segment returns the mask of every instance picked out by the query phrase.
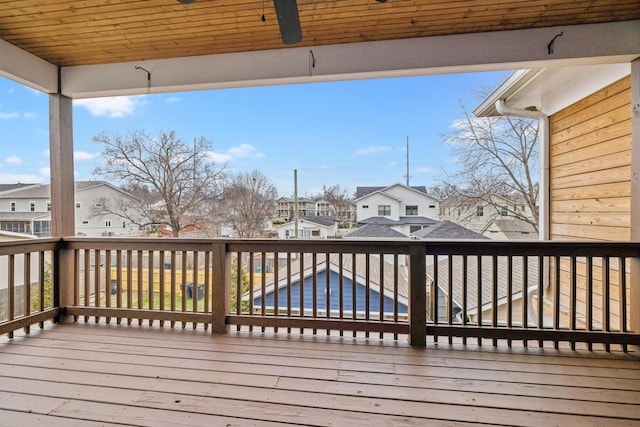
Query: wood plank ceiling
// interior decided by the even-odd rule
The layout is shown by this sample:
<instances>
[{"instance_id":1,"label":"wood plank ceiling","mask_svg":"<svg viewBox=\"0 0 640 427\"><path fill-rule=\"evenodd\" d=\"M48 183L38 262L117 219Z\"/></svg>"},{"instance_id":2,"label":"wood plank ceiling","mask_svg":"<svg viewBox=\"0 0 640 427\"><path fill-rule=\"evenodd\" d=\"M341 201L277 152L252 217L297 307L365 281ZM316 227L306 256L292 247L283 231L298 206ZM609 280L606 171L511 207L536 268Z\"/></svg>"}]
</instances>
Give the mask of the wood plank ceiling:
<instances>
[{"instance_id":1,"label":"wood plank ceiling","mask_svg":"<svg viewBox=\"0 0 640 427\"><path fill-rule=\"evenodd\" d=\"M69 66L121 62L285 48L281 40L273 5L270 0L199 0L190 4L181 4L176 0L0 0L0 38L58 66ZM640 19L640 0L388 0L385 4L372 0L297 0L304 40L295 46L309 46L481 32L608 22Z\"/></svg>"}]
</instances>

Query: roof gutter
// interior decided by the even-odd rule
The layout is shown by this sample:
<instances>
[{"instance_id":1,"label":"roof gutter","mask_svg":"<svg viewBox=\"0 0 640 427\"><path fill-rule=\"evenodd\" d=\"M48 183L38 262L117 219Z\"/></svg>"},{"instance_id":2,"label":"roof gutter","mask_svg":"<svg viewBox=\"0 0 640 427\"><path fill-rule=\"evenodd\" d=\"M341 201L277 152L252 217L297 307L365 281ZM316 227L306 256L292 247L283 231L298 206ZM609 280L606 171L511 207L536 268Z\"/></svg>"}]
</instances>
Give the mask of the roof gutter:
<instances>
[{"instance_id":1,"label":"roof gutter","mask_svg":"<svg viewBox=\"0 0 640 427\"><path fill-rule=\"evenodd\" d=\"M550 235L549 230L549 202L550 198L549 185L549 143L550 139L549 132L549 117L544 113L540 111L534 111L523 109L518 109L507 106L504 99L498 99L495 103L496 111L501 115L536 119L539 122L538 131L540 139L540 164L539 201L540 208L539 229L539 240L549 240Z\"/></svg>"}]
</instances>

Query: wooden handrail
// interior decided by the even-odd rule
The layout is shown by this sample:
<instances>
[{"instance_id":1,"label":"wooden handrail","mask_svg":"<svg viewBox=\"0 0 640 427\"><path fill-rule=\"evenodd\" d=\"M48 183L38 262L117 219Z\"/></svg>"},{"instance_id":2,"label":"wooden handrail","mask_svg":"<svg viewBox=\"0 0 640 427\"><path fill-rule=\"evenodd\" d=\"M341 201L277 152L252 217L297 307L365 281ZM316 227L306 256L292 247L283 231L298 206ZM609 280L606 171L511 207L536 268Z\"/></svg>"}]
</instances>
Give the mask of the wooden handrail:
<instances>
[{"instance_id":1,"label":"wooden handrail","mask_svg":"<svg viewBox=\"0 0 640 427\"><path fill-rule=\"evenodd\" d=\"M0 256L10 260L10 277L22 274L25 281L32 276L25 271L14 271L15 257L35 252L51 252L55 311L45 306L31 313L26 300L19 302L27 317L41 323L49 315L60 315L56 321L81 318L143 320L153 321L211 326L212 333L226 333L231 325L265 328L269 327L315 333L319 330L357 331L408 335L411 345L424 346L428 336L466 339L491 339L496 346L499 340L539 341L569 342L573 348L576 342L603 343L608 350L611 344L636 345L640 335L629 326L633 297L638 291L629 273L640 256L640 244L633 242L448 241L288 240L238 239L106 238L69 237L17 242L0 242ZM0 330L23 327L30 321L10 315ZM242 276L250 265L249 289L242 289ZM330 274L339 276L334 292ZM402 300L409 315L397 311ZM235 269L231 270L232 260L238 258ZM505 314L497 314L503 303ZM330 299L340 300L335 307ZM310 282L302 285L307 274Z\"/></svg>"}]
</instances>

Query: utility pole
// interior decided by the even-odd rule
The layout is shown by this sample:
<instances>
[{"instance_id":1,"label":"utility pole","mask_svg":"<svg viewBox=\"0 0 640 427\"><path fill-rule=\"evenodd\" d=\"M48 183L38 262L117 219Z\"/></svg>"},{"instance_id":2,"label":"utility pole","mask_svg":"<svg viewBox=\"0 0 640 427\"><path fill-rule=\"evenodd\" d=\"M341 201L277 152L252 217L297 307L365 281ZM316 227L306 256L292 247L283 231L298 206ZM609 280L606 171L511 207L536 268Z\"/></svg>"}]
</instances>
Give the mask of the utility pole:
<instances>
[{"instance_id":1,"label":"utility pole","mask_svg":"<svg viewBox=\"0 0 640 427\"><path fill-rule=\"evenodd\" d=\"M409 138L407 135L406 144L406 176L405 174L406 180L406 185L409 186L410 186L410 182L409 165Z\"/></svg>"},{"instance_id":2,"label":"utility pole","mask_svg":"<svg viewBox=\"0 0 640 427\"><path fill-rule=\"evenodd\" d=\"M299 236L298 221L298 188L297 173L297 169L294 169L294 210L295 232L295 236L296 240Z\"/></svg>"}]
</instances>

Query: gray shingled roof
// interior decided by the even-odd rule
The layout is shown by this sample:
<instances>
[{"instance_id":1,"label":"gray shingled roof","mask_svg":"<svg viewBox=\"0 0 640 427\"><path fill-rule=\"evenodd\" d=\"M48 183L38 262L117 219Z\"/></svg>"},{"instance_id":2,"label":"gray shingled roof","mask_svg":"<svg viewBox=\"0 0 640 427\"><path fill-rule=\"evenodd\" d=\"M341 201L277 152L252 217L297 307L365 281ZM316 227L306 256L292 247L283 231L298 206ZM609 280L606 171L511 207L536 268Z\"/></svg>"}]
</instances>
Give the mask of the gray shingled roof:
<instances>
[{"instance_id":1,"label":"gray shingled roof","mask_svg":"<svg viewBox=\"0 0 640 427\"><path fill-rule=\"evenodd\" d=\"M377 216L373 216L375 217L371 217L361 220L358 221L359 224L363 224L390 225L398 225L399 223L398 221L385 217Z\"/></svg>"},{"instance_id":2,"label":"gray shingled roof","mask_svg":"<svg viewBox=\"0 0 640 427\"><path fill-rule=\"evenodd\" d=\"M20 188L25 187L36 185L35 183L17 183L13 184L0 184L0 192L8 191Z\"/></svg>"},{"instance_id":3,"label":"gray shingled roof","mask_svg":"<svg viewBox=\"0 0 640 427\"><path fill-rule=\"evenodd\" d=\"M315 223L321 225L326 226L330 226L336 223L336 222L335 218L331 217L317 216L303 216L299 218L302 221L306 221Z\"/></svg>"},{"instance_id":4,"label":"gray shingled roof","mask_svg":"<svg viewBox=\"0 0 640 427\"><path fill-rule=\"evenodd\" d=\"M478 268L477 256L469 256L467 260L467 310L474 312L478 306L478 282L477 278ZM482 305L489 304L492 300L494 274L492 256L481 256L481 263L481 283ZM462 277L462 256L452 256L453 298L455 303L462 307L463 296ZM508 287L508 257L499 255L497 265L497 290L498 300L507 297ZM433 264L427 266L427 274L430 279L436 281L438 286L445 294L448 290L449 263L446 259L438 262L438 273L436 279ZM512 259L512 295L521 294L523 287L523 270L524 266L523 257L515 255ZM538 257L528 257L527 273L528 279L525 289L538 283Z\"/></svg>"},{"instance_id":5,"label":"gray shingled roof","mask_svg":"<svg viewBox=\"0 0 640 427\"><path fill-rule=\"evenodd\" d=\"M422 225L434 225L438 223L438 221L433 219L421 216L400 216L398 222L399 224Z\"/></svg>"},{"instance_id":6,"label":"gray shingled roof","mask_svg":"<svg viewBox=\"0 0 640 427\"><path fill-rule=\"evenodd\" d=\"M356 187L355 199L362 197L371 193L382 190L390 186L364 186L362 187ZM427 195L427 190L425 186L409 186L413 189L421 192Z\"/></svg>"},{"instance_id":7,"label":"gray shingled roof","mask_svg":"<svg viewBox=\"0 0 640 427\"><path fill-rule=\"evenodd\" d=\"M478 239L489 240L489 238L452 222L447 220L445 221L437 222L436 224L430 227L422 229L412 233L413 236L422 239Z\"/></svg>"},{"instance_id":8,"label":"gray shingled roof","mask_svg":"<svg viewBox=\"0 0 640 427\"><path fill-rule=\"evenodd\" d=\"M405 238L405 239L409 237L400 232L393 229L385 225L375 224L368 224L353 231L345 235L344 238Z\"/></svg>"},{"instance_id":9,"label":"gray shingled roof","mask_svg":"<svg viewBox=\"0 0 640 427\"><path fill-rule=\"evenodd\" d=\"M46 184L32 184L28 186L18 186L11 190L6 190L11 192L2 196L16 199L29 198L46 198L50 197L50 185Z\"/></svg>"}]
</instances>

